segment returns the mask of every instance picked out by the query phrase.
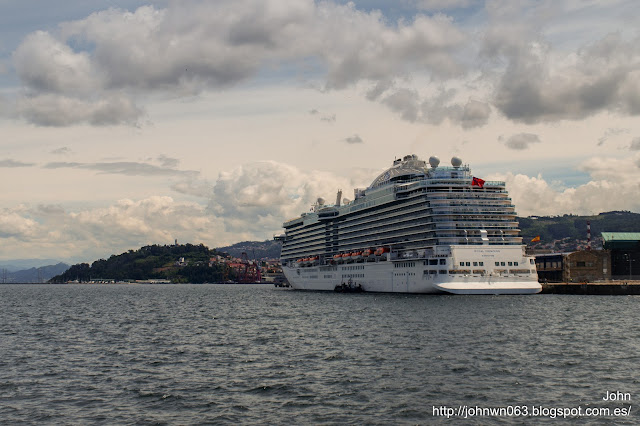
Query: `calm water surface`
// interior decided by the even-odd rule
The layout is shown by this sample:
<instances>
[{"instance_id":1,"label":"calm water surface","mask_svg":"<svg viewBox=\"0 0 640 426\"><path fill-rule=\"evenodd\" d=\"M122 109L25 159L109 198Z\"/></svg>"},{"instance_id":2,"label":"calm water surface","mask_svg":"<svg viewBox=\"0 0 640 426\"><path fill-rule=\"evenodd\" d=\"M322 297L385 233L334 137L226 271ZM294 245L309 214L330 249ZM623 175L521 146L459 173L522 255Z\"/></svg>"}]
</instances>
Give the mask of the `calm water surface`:
<instances>
[{"instance_id":1,"label":"calm water surface","mask_svg":"<svg viewBox=\"0 0 640 426\"><path fill-rule=\"evenodd\" d=\"M494 416L449 420L459 424L555 423L559 422L637 424L640 356L640 326L637 319L639 297L573 296L445 296L342 294L280 290L270 286L222 285L0 285L0 424L321 424L420 424L446 422L433 407L479 407L536 406L546 408L632 407L631 417L600 416L564 419ZM606 392L630 393L631 401L603 401Z\"/></svg>"}]
</instances>

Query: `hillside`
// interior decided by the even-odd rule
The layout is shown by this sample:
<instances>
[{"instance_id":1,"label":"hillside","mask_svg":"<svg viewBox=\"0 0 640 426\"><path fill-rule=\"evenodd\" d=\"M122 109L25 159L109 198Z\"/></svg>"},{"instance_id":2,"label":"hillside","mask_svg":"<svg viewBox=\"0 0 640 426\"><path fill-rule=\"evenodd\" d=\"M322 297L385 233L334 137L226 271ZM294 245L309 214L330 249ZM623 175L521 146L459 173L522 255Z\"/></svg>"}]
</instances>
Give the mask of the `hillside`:
<instances>
[{"instance_id":1,"label":"hillside","mask_svg":"<svg viewBox=\"0 0 640 426\"><path fill-rule=\"evenodd\" d=\"M77 264L72 266L64 273L51 278L50 283L62 283L72 281L86 282L92 280L130 280L167 279L173 282L188 282L192 283L215 282L220 282L229 278L229 272L224 265L216 263L210 264L210 259L214 256L223 254L216 250L212 250L202 244L198 245L187 244L164 246L156 245L146 246L136 250L130 250L119 255L113 255L108 259L102 259L95 261L90 265L86 263Z\"/></svg>"},{"instance_id":2,"label":"hillside","mask_svg":"<svg viewBox=\"0 0 640 426\"><path fill-rule=\"evenodd\" d=\"M585 216L567 215L551 217L538 217L518 218L522 233L523 241L533 248L544 248L556 251L565 251L578 249L586 244L587 238L587 221L590 221L593 247L601 247L601 232L640 232L640 214L622 211L612 211L593 216ZM540 236L540 243L529 243L535 236Z\"/></svg>"}]
</instances>

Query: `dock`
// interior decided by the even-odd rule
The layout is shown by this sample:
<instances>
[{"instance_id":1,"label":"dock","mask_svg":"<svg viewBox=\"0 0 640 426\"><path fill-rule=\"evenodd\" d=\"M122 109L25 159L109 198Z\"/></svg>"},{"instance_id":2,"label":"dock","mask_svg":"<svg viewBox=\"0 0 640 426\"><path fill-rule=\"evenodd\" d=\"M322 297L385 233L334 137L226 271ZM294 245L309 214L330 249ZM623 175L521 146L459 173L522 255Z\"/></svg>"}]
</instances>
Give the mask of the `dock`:
<instances>
[{"instance_id":1,"label":"dock","mask_svg":"<svg viewBox=\"0 0 640 426\"><path fill-rule=\"evenodd\" d=\"M586 283L542 283L542 294L563 294L586 295L640 295L640 281L622 281L618 282Z\"/></svg>"}]
</instances>

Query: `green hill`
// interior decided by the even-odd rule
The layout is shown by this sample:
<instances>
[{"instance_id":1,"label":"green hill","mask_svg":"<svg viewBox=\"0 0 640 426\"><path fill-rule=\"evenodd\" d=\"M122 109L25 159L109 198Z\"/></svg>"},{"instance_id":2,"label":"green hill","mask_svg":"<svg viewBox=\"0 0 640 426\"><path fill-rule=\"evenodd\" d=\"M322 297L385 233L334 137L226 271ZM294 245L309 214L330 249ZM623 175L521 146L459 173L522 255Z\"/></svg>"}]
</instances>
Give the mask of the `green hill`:
<instances>
[{"instance_id":1,"label":"green hill","mask_svg":"<svg viewBox=\"0 0 640 426\"><path fill-rule=\"evenodd\" d=\"M72 266L65 272L52 278L49 282L56 283L62 283L76 280L82 282L99 279L122 280L168 279L174 282L188 282L192 283L219 282L229 279L229 271L225 265L219 263L209 264L210 257L217 255L227 255L202 245L185 244L168 246L154 245L143 247L137 250L130 250L119 255L113 255L108 259L102 259L95 261L90 265L86 263L77 264ZM178 264L179 258L184 258L185 262Z\"/></svg>"},{"instance_id":2,"label":"green hill","mask_svg":"<svg viewBox=\"0 0 640 426\"><path fill-rule=\"evenodd\" d=\"M524 242L534 246L553 246L548 248L563 250L574 249L585 243L587 239L587 222L589 221L591 226L592 242L596 247L600 242L601 232L640 232L640 214L623 211L612 211L593 216L585 216L567 215L548 217L540 217L536 216L525 218L519 218L520 227ZM536 244L529 243L535 236L540 236L540 242ZM567 247L559 247L563 245Z\"/></svg>"}]
</instances>

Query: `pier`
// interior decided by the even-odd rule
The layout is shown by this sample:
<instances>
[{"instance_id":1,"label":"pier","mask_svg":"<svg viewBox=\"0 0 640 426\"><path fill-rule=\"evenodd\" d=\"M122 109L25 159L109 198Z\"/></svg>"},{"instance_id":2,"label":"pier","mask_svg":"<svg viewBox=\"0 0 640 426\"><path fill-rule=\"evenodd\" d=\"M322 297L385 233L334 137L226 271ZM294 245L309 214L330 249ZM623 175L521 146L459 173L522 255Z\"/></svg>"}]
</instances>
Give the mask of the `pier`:
<instances>
[{"instance_id":1,"label":"pier","mask_svg":"<svg viewBox=\"0 0 640 426\"><path fill-rule=\"evenodd\" d=\"M640 281L615 281L617 282L579 283L542 283L542 294L563 294L586 295L640 295Z\"/></svg>"}]
</instances>

